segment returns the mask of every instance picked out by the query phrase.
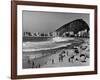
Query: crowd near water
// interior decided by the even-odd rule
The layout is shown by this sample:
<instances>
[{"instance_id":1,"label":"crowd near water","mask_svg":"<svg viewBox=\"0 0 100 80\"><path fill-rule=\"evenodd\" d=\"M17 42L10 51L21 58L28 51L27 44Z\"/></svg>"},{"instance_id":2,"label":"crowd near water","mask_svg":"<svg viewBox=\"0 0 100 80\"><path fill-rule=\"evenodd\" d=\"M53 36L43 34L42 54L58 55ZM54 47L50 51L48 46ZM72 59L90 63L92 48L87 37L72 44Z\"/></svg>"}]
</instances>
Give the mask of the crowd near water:
<instances>
[{"instance_id":1,"label":"crowd near water","mask_svg":"<svg viewBox=\"0 0 100 80\"><path fill-rule=\"evenodd\" d=\"M31 55L29 53L27 60L25 61L23 61L24 66L22 67L25 68L38 68L53 67L60 67L75 66L82 66L89 65L89 56L90 58L89 50L90 52L89 47L89 39L84 39L84 43L79 43L81 44L77 46L73 44L71 45L69 46L71 47L68 46L57 49L50 50L46 51L42 51L38 52L35 54L34 55L33 51ZM31 57L30 59L30 56L35 56L33 58ZM26 56L25 54L24 56Z\"/></svg>"}]
</instances>

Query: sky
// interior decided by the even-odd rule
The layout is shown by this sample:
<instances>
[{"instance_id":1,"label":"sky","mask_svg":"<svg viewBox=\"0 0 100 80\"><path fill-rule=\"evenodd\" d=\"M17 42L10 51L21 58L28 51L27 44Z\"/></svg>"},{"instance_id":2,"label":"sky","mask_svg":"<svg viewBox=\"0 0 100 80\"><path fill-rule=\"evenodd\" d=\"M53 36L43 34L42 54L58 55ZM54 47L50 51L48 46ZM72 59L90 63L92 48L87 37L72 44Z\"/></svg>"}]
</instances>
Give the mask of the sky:
<instances>
[{"instance_id":1,"label":"sky","mask_svg":"<svg viewBox=\"0 0 100 80\"><path fill-rule=\"evenodd\" d=\"M59 28L65 24L71 21L78 19L83 19L89 26L89 14L75 13L68 13L54 12L40 12L36 11L38 12L34 11L25 11L25 9L22 13L22 22L23 32L38 32L42 33L45 32L43 33L52 32Z\"/></svg>"}]
</instances>

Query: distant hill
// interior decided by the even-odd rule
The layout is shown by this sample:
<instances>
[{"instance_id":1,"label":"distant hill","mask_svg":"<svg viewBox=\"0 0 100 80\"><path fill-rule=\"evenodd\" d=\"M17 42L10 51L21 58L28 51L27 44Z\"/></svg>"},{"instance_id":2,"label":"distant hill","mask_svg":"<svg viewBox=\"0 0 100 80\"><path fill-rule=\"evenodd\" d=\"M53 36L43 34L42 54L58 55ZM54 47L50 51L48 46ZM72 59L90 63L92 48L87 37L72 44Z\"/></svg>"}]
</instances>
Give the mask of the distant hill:
<instances>
[{"instance_id":1,"label":"distant hill","mask_svg":"<svg viewBox=\"0 0 100 80\"><path fill-rule=\"evenodd\" d=\"M68 32L71 31L75 33L73 34L76 34L80 31L87 29L87 31L89 31L89 27L87 23L82 19L77 19L75 20L70 22L66 24L65 24L56 30L56 32L59 32L60 37L64 32Z\"/></svg>"}]
</instances>

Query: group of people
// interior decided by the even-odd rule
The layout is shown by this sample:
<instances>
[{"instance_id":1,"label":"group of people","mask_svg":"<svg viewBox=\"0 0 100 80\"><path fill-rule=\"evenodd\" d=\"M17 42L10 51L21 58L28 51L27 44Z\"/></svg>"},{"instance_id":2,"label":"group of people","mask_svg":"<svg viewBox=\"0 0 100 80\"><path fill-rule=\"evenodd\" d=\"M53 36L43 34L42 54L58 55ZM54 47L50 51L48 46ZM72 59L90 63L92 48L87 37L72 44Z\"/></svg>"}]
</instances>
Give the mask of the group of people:
<instances>
[{"instance_id":1,"label":"group of people","mask_svg":"<svg viewBox=\"0 0 100 80\"><path fill-rule=\"evenodd\" d=\"M40 64L36 65L35 64L33 60L32 62L32 68L40 68L42 66Z\"/></svg>"},{"instance_id":2,"label":"group of people","mask_svg":"<svg viewBox=\"0 0 100 80\"><path fill-rule=\"evenodd\" d=\"M59 62L63 62L65 58L69 61L68 62L72 63L73 62L83 62L81 63L86 62L86 59L89 58L89 54L87 57L87 53L83 50L81 50L81 51L77 48L73 49L69 49L71 50L63 49L59 52L58 59ZM54 57L52 60L52 64L54 64L56 61ZM86 45L85 50L87 47ZM81 52L84 51L83 53Z\"/></svg>"},{"instance_id":3,"label":"group of people","mask_svg":"<svg viewBox=\"0 0 100 80\"><path fill-rule=\"evenodd\" d=\"M89 47L85 46L87 47L84 47L84 49L83 49L82 45L79 50L79 48L69 49L62 49L57 51L57 50L53 52L57 53L57 55L54 56L53 54L51 58L51 63L54 64L58 62L59 63L65 62L63 61L68 60L66 62L72 63L77 62L85 63L87 60L86 59L90 57L86 55L88 54L84 51L86 50L83 50ZM31 63L32 64L32 68L40 68L42 66L39 62L38 65L33 59ZM46 62L46 64L49 64L48 60L44 62ZM27 62L30 63L30 61ZM56 56L56 58L54 57ZM81 49L81 50L80 51L80 49ZM82 54L82 52L83 52L83 53Z\"/></svg>"},{"instance_id":4,"label":"group of people","mask_svg":"<svg viewBox=\"0 0 100 80\"><path fill-rule=\"evenodd\" d=\"M62 51L59 55L59 62L63 62L65 55L65 51Z\"/></svg>"}]
</instances>

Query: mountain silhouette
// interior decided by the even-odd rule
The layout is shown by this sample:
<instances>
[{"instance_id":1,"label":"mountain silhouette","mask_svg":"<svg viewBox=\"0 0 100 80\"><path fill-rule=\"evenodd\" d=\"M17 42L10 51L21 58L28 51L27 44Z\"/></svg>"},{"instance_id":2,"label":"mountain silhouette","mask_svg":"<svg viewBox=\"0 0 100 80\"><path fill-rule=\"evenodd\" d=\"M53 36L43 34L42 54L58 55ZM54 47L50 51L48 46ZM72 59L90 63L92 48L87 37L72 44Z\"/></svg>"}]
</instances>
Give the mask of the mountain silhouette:
<instances>
[{"instance_id":1,"label":"mountain silhouette","mask_svg":"<svg viewBox=\"0 0 100 80\"><path fill-rule=\"evenodd\" d=\"M80 31L87 29L87 33L89 31L89 27L87 23L82 19L77 19L75 20L70 22L66 24L65 24L56 30L56 32L59 32L59 35L62 36L64 32L74 32L74 34L76 34Z\"/></svg>"}]
</instances>

